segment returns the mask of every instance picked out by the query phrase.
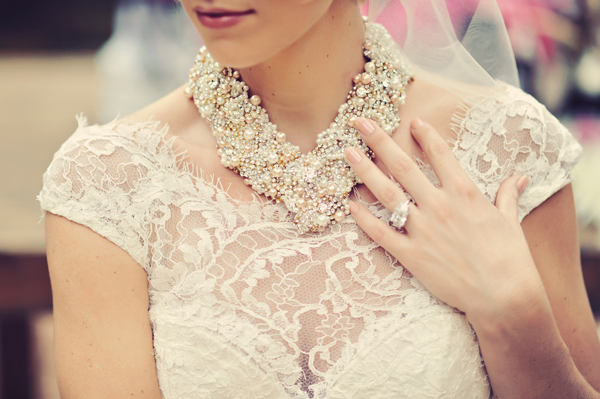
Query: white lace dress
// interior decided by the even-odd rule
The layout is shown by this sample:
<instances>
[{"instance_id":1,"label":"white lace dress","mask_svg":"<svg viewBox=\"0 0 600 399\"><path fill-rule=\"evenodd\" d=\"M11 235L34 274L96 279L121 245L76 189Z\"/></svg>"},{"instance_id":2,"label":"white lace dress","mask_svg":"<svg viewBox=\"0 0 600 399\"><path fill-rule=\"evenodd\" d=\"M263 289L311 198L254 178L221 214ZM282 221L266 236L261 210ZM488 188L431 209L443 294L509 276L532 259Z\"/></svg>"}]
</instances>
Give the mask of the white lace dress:
<instances>
[{"instance_id":1,"label":"white lace dress","mask_svg":"<svg viewBox=\"0 0 600 399\"><path fill-rule=\"evenodd\" d=\"M489 398L490 387L475 335L463 314L437 300L393 258L361 231L351 217L319 234L299 235L285 206L264 201L242 202L233 199L224 189L177 161L171 142L164 139L166 131L157 129L157 123L136 124L117 122L102 126L89 126L81 119L79 128L59 150L44 177L44 186L39 198L43 209L89 227L128 252L148 274L150 299L149 317L153 328L156 367L163 398L259 399L308 398ZM463 118L456 119L455 155L486 196L493 201L500 182L514 173L528 175L531 182L519 200L521 218L570 181L570 170L580 155L580 146L565 128L531 97L512 87L472 106ZM389 213L379 203L367 205L376 215L388 219Z\"/></svg>"}]
</instances>

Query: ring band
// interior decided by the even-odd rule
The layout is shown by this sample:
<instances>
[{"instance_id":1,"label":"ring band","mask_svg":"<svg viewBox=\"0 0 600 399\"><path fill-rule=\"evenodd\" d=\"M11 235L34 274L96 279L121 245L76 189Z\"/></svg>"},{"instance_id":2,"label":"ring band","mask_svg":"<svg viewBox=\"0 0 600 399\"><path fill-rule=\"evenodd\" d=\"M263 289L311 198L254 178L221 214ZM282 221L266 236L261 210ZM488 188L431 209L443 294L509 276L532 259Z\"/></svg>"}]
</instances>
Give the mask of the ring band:
<instances>
[{"instance_id":1,"label":"ring band","mask_svg":"<svg viewBox=\"0 0 600 399\"><path fill-rule=\"evenodd\" d=\"M390 217L388 224L393 227L400 232L404 232L404 226L406 223L409 213L409 204L414 201L409 199L395 207Z\"/></svg>"}]
</instances>

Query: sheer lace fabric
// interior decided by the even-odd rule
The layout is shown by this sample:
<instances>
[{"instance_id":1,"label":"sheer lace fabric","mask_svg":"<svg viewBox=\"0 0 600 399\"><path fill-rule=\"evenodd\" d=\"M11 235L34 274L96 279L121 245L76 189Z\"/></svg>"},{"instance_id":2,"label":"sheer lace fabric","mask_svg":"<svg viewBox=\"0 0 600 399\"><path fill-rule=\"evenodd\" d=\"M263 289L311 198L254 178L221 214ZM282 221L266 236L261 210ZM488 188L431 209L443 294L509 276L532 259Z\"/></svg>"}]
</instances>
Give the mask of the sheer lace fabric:
<instances>
[{"instance_id":1,"label":"sheer lace fabric","mask_svg":"<svg viewBox=\"0 0 600 399\"><path fill-rule=\"evenodd\" d=\"M461 313L436 300L416 279L358 228L351 217L319 234L299 235L285 206L256 199L250 203L236 200L219 185L182 163L157 123L116 122L102 126L89 126L80 118L80 127L58 152L44 177L44 187L39 197L43 209L83 224L127 251L148 272L150 300L149 316L153 327L157 374L164 398L489 398L491 392L475 335ZM537 102L519 90L509 87L467 108L453 121L457 137L453 152L487 198L493 200L500 183L515 172L528 175L532 181L520 199L520 219L571 180L570 170L579 157L580 147L562 125ZM378 203L366 205L380 218L388 218L390 213ZM433 182L436 176L423 165Z\"/></svg>"}]
</instances>

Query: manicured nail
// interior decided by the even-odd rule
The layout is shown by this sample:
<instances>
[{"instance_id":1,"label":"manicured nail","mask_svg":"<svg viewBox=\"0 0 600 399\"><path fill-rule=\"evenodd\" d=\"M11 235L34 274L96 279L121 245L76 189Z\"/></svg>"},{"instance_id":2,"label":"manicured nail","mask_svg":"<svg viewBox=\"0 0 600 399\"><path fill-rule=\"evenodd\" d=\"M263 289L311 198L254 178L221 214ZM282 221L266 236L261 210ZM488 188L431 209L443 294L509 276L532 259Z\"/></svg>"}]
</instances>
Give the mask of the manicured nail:
<instances>
[{"instance_id":1,"label":"manicured nail","mask_svg":"<svg viewBox=\"0 0 600 399\"><path fill-rule=\"evenodd\" d=\"M350 202L349 207L350 207L350 211L352 214L356 214L359 210L359 208L358 204L354 203L355 202Z\"/></svg>"},{"instance_id":2,"label":"manicured nail","mask_svg":"<svg viewBox=\"0 0 600 399\"><path fill-rule=\"evenodd\" d=\"M421 119L417 118L416 118L412 120L411 124L411 128L416 129L421 128L419 127L423 126L423 121Z\"/></svg>"},{"instance_id":3,"label":"manicured nail","mask_svg":"<svg viewBox=\"0 0 600 399\"><path fill-rule=\"evenodd\" d=\"M353 148L349 148L347 149L346 150L346 157L348 161L352 164L357 164L361 162L362 158L361 154L355 149Z\"/></svg>"},{"instance_id":4,"label":"manicured nail","mask_svg":"<svg viewBox=\"0 0 600 399\"><path fill-rule=\"evenodd\" d=\"M356 125L358 129L363 135L368 136L374 132L375 128L372 122L366 119L366 118L361 117L356 120Z\"/></svg>"},{"instance_id":5,"label":"manicured nail","mask_svg":"<svg viewBox=\"0 0 600 399\"><path fill-rule=\"evenodd\" d=\"M517 186L519 194L520 194L523 192L529 181L529 179L527 176L523 176L518 180L517 185Z\"/></svg>"}]
</instances>

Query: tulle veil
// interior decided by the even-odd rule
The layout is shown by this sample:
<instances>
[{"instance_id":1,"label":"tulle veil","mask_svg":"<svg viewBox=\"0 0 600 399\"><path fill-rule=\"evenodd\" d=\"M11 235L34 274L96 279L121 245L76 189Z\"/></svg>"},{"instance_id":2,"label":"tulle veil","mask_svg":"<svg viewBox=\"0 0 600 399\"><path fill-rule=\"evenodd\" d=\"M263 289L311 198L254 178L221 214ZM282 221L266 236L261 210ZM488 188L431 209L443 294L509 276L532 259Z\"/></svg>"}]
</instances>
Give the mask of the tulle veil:
<instances>
[{"instance_id":1,"label":"tulle veil","mask_svg":"<svg viewBox=\"0 0 600 399\"><path fill-rule=\"evenodd\" d=\"M371 21L384 25L400 46L407 60L416 72L425 75L427 79L457 94L467 101L495 91L505 83L519 88L519 79L514 55L504 21L496 0L367 0L362 9Z\"/></svg>"}]
</instances>

